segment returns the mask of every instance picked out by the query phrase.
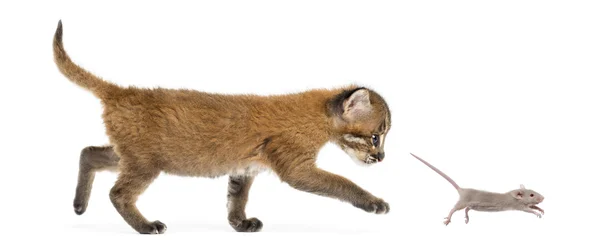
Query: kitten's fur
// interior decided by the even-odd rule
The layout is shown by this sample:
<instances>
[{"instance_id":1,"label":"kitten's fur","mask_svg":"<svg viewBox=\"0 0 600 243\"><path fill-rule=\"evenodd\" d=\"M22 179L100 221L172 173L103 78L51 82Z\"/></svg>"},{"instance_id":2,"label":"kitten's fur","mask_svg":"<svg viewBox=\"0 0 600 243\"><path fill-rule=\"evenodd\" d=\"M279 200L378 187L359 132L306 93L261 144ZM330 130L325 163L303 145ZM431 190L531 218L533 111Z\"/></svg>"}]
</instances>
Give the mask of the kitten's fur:
<instances>
[{"instance_id":1,"label":"kitten's fur","mask_svg":"<svg viewBox=\"0 0 600 243\"><path fill-rule=\"evenodd\" d=\"M374 91L354 86L331 90L313 90L294 94L270 96L213 94L189 90L151 89L118 86L93 75L72 62L63 48L62 39L62 25L59 21L53 44L55 61L60 71L70 80L93 93L103 104L103 119L111 145L104 147L87 147L81 153L79 178L74 203L75 213L82 214L86 210L95 172L102 170L116 170L120 172L117 180L110 192L110 200L128 224L140 233L163 233L167 226L159 221L148 221L138 210L135 204L138 197L161 172L185 176L215 177L229 174L228 204L229 222L236 231L249 232L259 231L262 227L262 222L255 218L248 219L244 213L249 191L255 175L262 170L269 169L276 173L280 179L296 189L342 200L368 212L385 213L389 212L389 205L345 178L317 168L315 162L318 151L328 142L336 143L354 159L367 165L383 159L384 139L390 128L391 120L389 109L383 98Z\"/></svg>"}]
</instances>

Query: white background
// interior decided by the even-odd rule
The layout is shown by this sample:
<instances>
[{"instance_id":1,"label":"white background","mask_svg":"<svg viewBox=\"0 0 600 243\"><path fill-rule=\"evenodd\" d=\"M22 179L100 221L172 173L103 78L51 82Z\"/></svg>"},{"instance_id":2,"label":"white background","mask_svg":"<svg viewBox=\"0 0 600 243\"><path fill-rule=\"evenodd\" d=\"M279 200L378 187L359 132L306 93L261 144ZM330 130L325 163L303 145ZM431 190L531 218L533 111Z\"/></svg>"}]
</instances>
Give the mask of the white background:
<instances>
[{"instance_id":1,"label":"white background","mask_svg":"<svg viewBox=\"0 0 600 243\"><path fill-rule=\"evenodd\" d=\"M544 241L549 239L598 242L598 169L600 141L600 88L600 7L598 1L519 1L165 1L161 3L122 1L1 1L0 6L0 77L2 164L0 171L0 221L2 242L17 242L31 239L67 242L123 242L132 240L150 242L229 242L234 239L255 242L322 241L351 242L378 241L401 242L427 241L468 242ZM140 236L123 221L110 202L108 193L117 176L107 172L97 174L87 213L77 217L72 208L77 176L79 151L85 146L106 144L99 100L61 76L53 62L51 42L58 19L64 20L64 45L74 61L102 77L124 86L187 88L223 93L282 94L314 88L331 88L357 82L381 93L391 106L393 127L386 141L386 160L370 168L357 167L346 154L331 144L322 149L317 163L324 169L343 175L391 204L389 215L368 214L343 202L297 191L284 184L273 173L260 174L252 188L247 213L264 221L263 232L255 234L235 233L226 220L226 179L187 178L161 175L140 198L138 206L147 218L168 224L167 233L159 236ZM447 182L408 154L412 151L451 175L461 186L503 192L515 189L522 183L546 196L543 219L521 212L486 213L471 211L471 223L464 225L462 210L456 213L449 227L441 223L458 196Z\"/></svg>"}]
</instances>

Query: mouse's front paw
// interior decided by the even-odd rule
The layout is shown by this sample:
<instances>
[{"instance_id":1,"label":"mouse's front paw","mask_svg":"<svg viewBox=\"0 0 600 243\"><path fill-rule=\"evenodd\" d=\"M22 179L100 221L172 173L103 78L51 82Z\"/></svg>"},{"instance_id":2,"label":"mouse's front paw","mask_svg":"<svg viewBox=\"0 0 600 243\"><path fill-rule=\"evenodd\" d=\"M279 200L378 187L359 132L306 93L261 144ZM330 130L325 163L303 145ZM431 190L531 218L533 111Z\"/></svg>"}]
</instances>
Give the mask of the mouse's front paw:
<instances>
[{"instance_id":1,"label":"mouse's front paw","mask_svg":"<svg viewBox=\"0 0 600 243\"><path fill-rule=\"evenodd\" d=\"M390 211L390 207L388 203L381 199L374 199L362 204L357 204L353 205L364 210L367 212L379 214L386 214Z\"/></svg>"},{"instance_id":2,"label":"mouse's front paw","mask_svg":"<svg viewBox=\"0 0 600 243\"><path fill-rule=\"evenodd\" d=\"M535 210L538 210L542 215L546 213L544 211L543 209L539 207L534 205L535 206L531 206L529 207Z\"/></svg>"}]
</instances>

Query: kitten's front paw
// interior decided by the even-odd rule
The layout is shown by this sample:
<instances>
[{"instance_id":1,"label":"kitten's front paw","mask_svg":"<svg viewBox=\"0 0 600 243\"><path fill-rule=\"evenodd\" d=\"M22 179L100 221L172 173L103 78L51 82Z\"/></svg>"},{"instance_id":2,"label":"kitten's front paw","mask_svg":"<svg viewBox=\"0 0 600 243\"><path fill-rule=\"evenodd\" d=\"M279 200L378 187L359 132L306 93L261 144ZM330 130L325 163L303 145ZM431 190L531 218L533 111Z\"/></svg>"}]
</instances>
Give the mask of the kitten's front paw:
<instances>
[{"instance_id":1,"label":"kitten's front paw","mask_svg":"<svg viewBox=\"0 0 600 243\"><path fill-rule=\"evenodd\" d=\"M366 211L367 212L379 214L386 214L389 212L390 208L389 204L384 201L385 200L380 199L376 199L364 204L356 205L355 206L360 208Z\"/></svg>"},{"instance_id":2,"label":"kitten's front paw","mask_svg":"<svg viewBox=\"0 0 600 243\"><path fill-rule=\"evenodd\" d=\"M263 225L261 221L256 218L252 218L248 219L245 219L241 221L235 225L232 224L233 228L238 232L258 232L262 229Z\"/></svg>"},{"instance_id":3,"label":"kitten's front paw","mask_svg":"<svg viewBox=\"0 0 600 243\"><path fill-rule=\"evenodd\" d=\"M165 224L157 220L151 223L145 225L138 230L139 233L144 234L162 234L166 231L167 227Z\"/></svg>"}]
</instances>

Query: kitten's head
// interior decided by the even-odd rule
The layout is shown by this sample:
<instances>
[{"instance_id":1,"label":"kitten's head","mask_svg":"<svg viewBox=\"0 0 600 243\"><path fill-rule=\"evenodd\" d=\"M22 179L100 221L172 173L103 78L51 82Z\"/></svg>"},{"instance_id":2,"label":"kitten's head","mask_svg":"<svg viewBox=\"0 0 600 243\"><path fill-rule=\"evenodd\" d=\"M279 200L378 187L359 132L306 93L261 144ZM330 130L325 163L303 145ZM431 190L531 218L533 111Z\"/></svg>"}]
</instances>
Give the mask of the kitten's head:
<instances>
[{"instance_id":1,"label":"kitten's head","mask_svg":"<svg viewBox=\"0 0 600 243\"><path fill-rule=\"evenodd\" d=\"M334 133L332 141L339 146L354 160L362 165L367 165L382 161L385 155L384 146L386 136L390 129L391 123L391 118L389 109L384 99L374 91L362 87L343 91L332 99L330 101L328 105L329 111L333 118Z\"/></svg>"}]
</instances>

